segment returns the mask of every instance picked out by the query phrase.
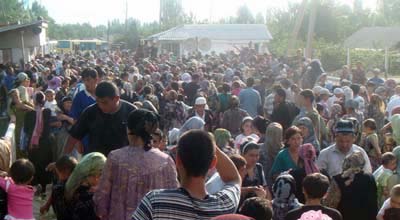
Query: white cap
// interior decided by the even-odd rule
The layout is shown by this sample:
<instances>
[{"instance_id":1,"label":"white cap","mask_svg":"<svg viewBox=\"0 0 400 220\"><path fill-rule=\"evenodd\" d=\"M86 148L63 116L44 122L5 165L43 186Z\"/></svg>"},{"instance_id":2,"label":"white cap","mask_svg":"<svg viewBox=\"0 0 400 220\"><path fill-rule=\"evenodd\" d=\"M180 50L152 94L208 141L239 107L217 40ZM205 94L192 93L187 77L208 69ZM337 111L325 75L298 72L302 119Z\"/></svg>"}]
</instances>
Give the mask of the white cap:
<instances>
[{"instance_id":1,"label":"white cap","mask_svg":"<svg viewBox=\"0 0 400 220\"><path fill-rule=\"evenodd\" d=\"M195 104L196 105L206 105L207 103L206 99L203 97L198 97L197 99L196 97Z\"/></svg>"},{"instance_id":2,"label":"white cap","mask_svg":"<svg viewBox=\"0 0 400 220\"><path fill-rule=\"evenodd\" d=\"M342 88L335 88L333 92L335 95L344 94L344 92Z\"/></svg>"},{"instance_id":3,"label":"white cap","mask_svg":"<svg viewBox=\"0 0 400 220\"><path fill-rule=\"evenodd\" d=\"M320 86L315 86L312 90L314 94L318 94L316 95L320 94L320 93L323 88Z\"/></svg>"}]
</instances>

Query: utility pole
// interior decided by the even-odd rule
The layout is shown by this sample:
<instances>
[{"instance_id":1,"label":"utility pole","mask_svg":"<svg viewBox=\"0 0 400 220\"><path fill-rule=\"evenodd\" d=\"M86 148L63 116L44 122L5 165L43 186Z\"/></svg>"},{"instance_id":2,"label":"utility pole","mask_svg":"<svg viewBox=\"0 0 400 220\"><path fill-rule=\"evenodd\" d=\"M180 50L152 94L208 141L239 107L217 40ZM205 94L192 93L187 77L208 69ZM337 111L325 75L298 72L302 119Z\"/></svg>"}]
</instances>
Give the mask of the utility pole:
<instances>
[{"instance_id":1,"label":"utility pole","mask_svg":"<svg viewBox=\"0 0 400 220\"><path fill-rule=\"evenodd\" d=\"M311 3L311 11L309 19L309 23L307 39L306 54L306 58L312 58L312 52L313 48L312 48L314 33L316 19L317 1L318 0L312 0Z\"/></svg>"}]
</instances>

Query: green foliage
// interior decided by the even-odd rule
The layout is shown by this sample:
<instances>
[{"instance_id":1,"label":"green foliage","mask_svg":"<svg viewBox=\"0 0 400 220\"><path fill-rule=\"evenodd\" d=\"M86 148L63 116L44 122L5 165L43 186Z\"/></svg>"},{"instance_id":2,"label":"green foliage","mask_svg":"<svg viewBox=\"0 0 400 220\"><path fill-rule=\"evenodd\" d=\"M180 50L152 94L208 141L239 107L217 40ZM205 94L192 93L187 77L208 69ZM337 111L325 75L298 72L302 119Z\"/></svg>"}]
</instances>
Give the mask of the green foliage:
<instances>
[{"instance_id":1,"label":"green foliage","mask_svg":"<svg viewBox=\"0 0 400 220\"><path fill-rule=\"evenodd\" d=\"M25 22L30 21L31 17L28 11L26 10L21 2L17 0L0 0L0 24L14 23L21 22Z\"/></svg>"}]
</instances>

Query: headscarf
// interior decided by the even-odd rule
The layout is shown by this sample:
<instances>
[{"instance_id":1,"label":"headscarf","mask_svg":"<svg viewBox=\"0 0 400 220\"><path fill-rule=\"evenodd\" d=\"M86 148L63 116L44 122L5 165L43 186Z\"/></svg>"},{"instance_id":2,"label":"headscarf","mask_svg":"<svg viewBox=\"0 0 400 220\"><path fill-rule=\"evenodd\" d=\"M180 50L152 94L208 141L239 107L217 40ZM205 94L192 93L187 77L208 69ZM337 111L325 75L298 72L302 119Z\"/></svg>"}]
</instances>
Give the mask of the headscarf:
<instances>
[{"instance_id":1,"label":"headscarf","mask_svg":"<svg viewBox=\"0 0 400 220\"><path fill-rule=\"evenodd\" d=\"M168 137L169 143L170 145L174 145L177 144L179 138L180 130L178 128L174 128L169 131L168 132Z\"/></svg>"},{"instance_id":2,"label":"headscarf","mask_svg":"<svg viewBox=\"0 0 400 220\"><path fill-rule=\"evenodd\" d=\"M397 162L397 173L400 174L400 146L395 147L392 151L392 153L396 156Z\"/></svg>"},{"instance_id":3,"label":"headscarf","mask_svg":"<svg viewBox=\"0 0 400 220\"><path fill-rule=\"evenodd\" d=\"M187 131L194 129L203 129L205 123L203 119L197 116L192 116L194 117L189 118L182 126L180 129L180 136Z\"/></svg>"},{"instance_id":4,"label":"headscarf","mask_svg":"<svg viewBox=\"0 0 400 220\"><path fill-rule=\"evenodd\" d=\"M29 146L32 147L37 146L39 145L39 141L42 134L44 125L43 122L43 103L37 103L35 107L36 116L35 121L35 126L32 134L31 141ZM35 100L38 95L42 96L44 99L45 95L42 93L44 92L37 92L35 95Z\"/></svg>"},{"instance_id":5,"label":"headscarf","mask_svg":"<svg viewBox=\"0 0 400 220\"><path fill-rule=\"evenodd\" d=\"M392 116L390 120L392 129L393 130L392 134L393 138L398 145L400 144L400 114L396 114Z\"/></svg>"},{"instance_id":6,"label":"headscarf","mask_svg":"<svg viewBox=\"0 0 400 220\"><path fill-rule=\"evenodd\" d=\"M231 138L231 135L229 131L225 129L221 128L219 128L214 131L214 135L217 146L221 149L224 148Z\"/></svg>"},{"instance_id":7,"label":"headscarf","mask_svg":"<svg viewBox=\"0 0 400 220\"><path fill-rule=\"evenodd\" d=\"M296 208L300 207L300 204L295 196L296 188L296 184L294 178L289 174L283 174L278 176L272 188L273 193L275 197L272 202L273 209L274 213L273 220L283 220L288 212Z\"/></svg>"},{"instance_id":8,"label":"headscarf","mask_svg":"<svg viewBox=\"0 0 400 220\"><path fill-rule=\"evenodd\" d=\"M354 180L355 175L363 171L364 166L365 164L365 160L361 152L355 152L350 155L347 156L344 160L342 167L343 171L341 176L344 178L348 178L349 179L345 181L345 183L347 186L351 184Z\"/></svg>"},{"instance_id":9,"label":"headscarf","mask_svg":"<svg viewBox=\"0 0 400 220\"><path fill-rule=\"evenodd\" d=\"M275 122L270 124L267 128L266 132L266 136L264 146L264 151L265 149L268 153L268 159L274 159L280 150L284 147L283 142L283 130L282 126L278 123L275 123Z\"/></svg>"},{"instance_id":10,"label":"headscarf","mask_svg":"<svg viewBox=\"0 0 400 220\"><path fill-rule=\"evenodd\" d=\"M97 152L93 152L86 155L85 155L75 168L72 173L67 182L66 181L65 191L65 195L67 200L71 200L72 199L75 192L81 184L84 181L89 177L91 176L100 175L106 162L106 157L102 154Z\"/></svg>"},{"instance_id":11,"label":"headscarf","mask_svg":"<svg viewBox=\"0 0 400 220\"><path fill-rule=\"evenodd\" d=\"M299 220L331 220L333 219L329 216L321 212L323 211L319 210L317 211L313 210L309 210L311 211L304 212L301 216Z\"/></svg>"},{"instance_id":12,"label":"headscarf","mask_svg":"<svg viewBox=\"0 0 400 220\"><path fill-rule=\"evenodd\" d=\"M309 133L307 137L303 137L303 143L306 144L312 144L317 151L320 151L320 145L318 140L315 134L315 131L314 126L311 119L307 117L302 117L296 122L296 126L304 126L308 129Z\"/></svg>"},{"instance_id":13,"label":"headscarf","mask_svg":"<svg viewBox=\"0 0 400 220\"><path fill-rule=\"evenodd\" d=\"M336 121L340 118L343 113L343 109L341 105L337 104L333 104L331 108L331 114L330 118Z\"/></svg>"},{"instance_id":14,"label":"headscarf","mask_svg":"<svg viewBox=\"0 0 400 220\"><path fill-rule=\"evenodd\" d=\"M307 176L308 174L317 173L319 172L319 168L317 166L315 162L316 158L316 152L314 146L311 144L305 144L301 146L299 150L299 154L300 158L304 161L304 165Z\"/></svg>"},{"instance_id":15,"label":"headscarf","mask_svg":"<svg viewBox=\"0 0 400 220\"><path fill-rule=\"evenodd\" d=\"M397 162L397 169L395 174L391 175L387 181L387 187L390 189L394 186L398 184L400 184L400 146L396 146L392 151L392 153L396 156Z\"/></svg>"}]
</instances>

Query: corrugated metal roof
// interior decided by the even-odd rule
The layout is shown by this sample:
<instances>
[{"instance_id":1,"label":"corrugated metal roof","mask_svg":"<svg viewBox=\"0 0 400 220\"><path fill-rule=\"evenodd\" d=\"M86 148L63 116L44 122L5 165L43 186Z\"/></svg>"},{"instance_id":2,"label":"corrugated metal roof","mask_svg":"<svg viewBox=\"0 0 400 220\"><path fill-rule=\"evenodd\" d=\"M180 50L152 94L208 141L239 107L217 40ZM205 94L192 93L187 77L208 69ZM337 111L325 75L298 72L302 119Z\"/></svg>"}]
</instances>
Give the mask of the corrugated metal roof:
<instances>
[{"instance_id":1,"label":"corrugated metal roof","mask_svg":"<svg viewBox=\"0 0 400 220\"><path fill-rule=\"evenodd\" d=\"M356 32L344 41L344 46L348 48L355 48L376 49L380 49L391 48L400 42L400 27L365 27Z\"/></svg>"},{"instance_id":2,"label":"corrugated metal roof","mask_svg":"<svg viewBox=\"0 0 400 220\"><path fill-rule=\"evenodd\" d=\"M35 25L43 25L41 24L45 22L46 21L40 20L32 22L29 23L23 24L10 25L1 27L0 28L0 33L3 32L19 29L24 28Z\"/></svg>"},{"instance_id":3,"label":"corrugated metal roof","mask_svg":"<svg viewBox=\"0 0 400 220\"><path fill-rule=\"evenodd\" d=\"M197 25L186 25L178 26L163 32L148 37L148 39L167 40L185 40L191 38L208 38L212 40L237 40L260 41L268 41L272 39L272 36L269 31L266 25L260 24L199 24Z\"/></svg>"}]
</instances>

